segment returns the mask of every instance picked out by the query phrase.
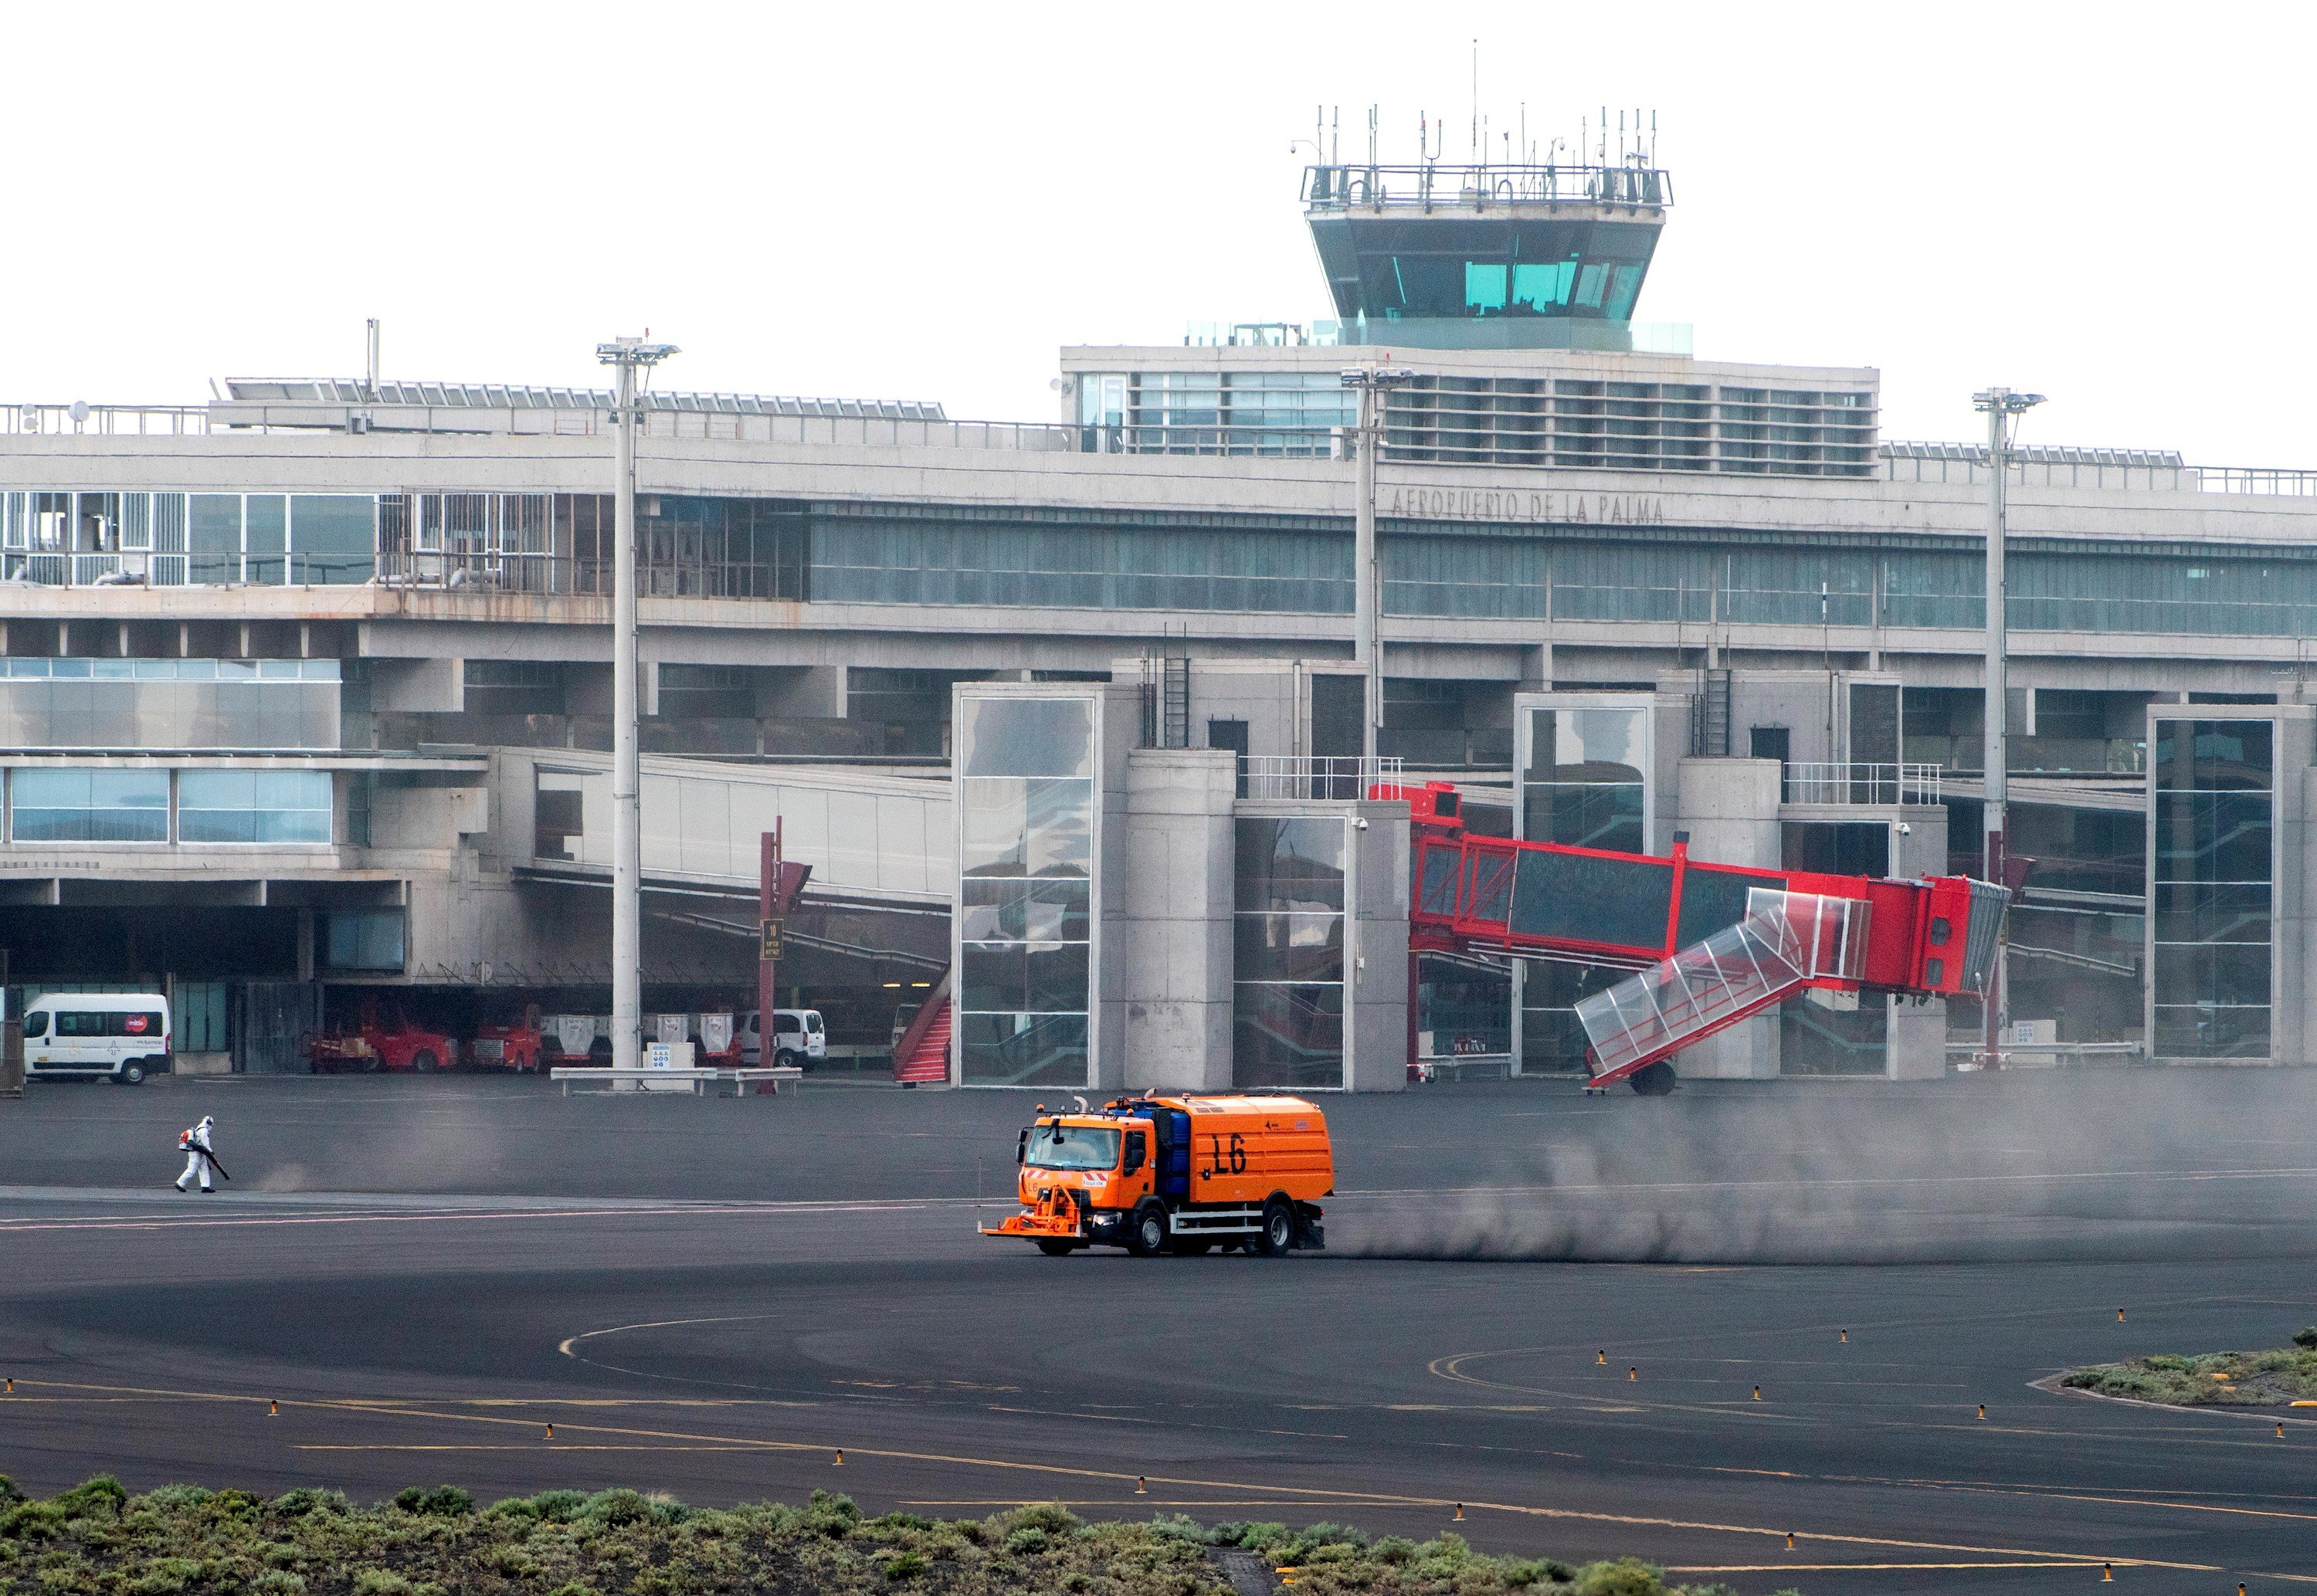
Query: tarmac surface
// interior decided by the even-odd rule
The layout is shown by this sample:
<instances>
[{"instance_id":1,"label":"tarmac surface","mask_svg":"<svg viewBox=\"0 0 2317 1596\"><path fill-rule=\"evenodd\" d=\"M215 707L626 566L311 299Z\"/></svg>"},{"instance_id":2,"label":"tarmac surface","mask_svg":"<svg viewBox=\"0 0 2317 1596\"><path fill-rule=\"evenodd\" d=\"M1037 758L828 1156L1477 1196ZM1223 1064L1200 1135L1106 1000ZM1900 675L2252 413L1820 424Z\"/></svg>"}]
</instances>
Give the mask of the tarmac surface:
<instances>
[{"instance_id":1,"label":"tarmac surface","mask_svg":"<svg viewBox=\"0 0 2317 1596\"><path fill-rule=\"evenodd\" d=\"M109 1470L137 1489L176 1479L270 1491L323 1483L372 1499L410 1484L461 1483L481 1496L620 1483L708 1503L843 1490L869 1507L955 1515L1057 1499L1087 1514L1335 1521L1573 1561L1627 1553L1748 1592L2043 1592L2100 1580L2165 1592L2317 1584L2317 1422L2293 1413L2187 1413L2063 1395L2038 1384L2068 1366L2152 1351L2275 1346L2317 1316L2317 1158L2308 1148L2317 1083L2307 1072L2212 1071L1700 1085L1667 1099L1583 1098L1565 1081L1430 1088L1396 1099L1328 1099L1340 1173L1325 1253L1285 1259L1045 1257L972 1232L1005 1210L1025 1096L812 1086L773 1100L560 1096L544 1082L489 1077L162 1080L140 1089L40 1085L0 1112L0 1471L40 1492ZM175 1130L209 1111L232 1181L216 1197L175 1194Z\"/></svg>"}]
</instances>

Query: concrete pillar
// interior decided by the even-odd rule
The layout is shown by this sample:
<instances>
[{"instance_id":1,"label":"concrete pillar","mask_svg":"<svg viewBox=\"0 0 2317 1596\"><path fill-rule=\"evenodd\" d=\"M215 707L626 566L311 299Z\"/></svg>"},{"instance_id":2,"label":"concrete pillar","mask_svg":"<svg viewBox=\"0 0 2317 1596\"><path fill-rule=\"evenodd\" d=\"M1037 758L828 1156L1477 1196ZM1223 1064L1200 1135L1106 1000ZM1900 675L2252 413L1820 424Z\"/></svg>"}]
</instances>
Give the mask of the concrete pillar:
<instances>
[{"instance_id":1,"label":"concrete pillar","mask_svg":"<svg viewBox=\"0 0 2317 1596\"><path fill-rule=\"evenodd\" d=\"M756 713L765 718L845 718L845 710L846 671L841 664L796 667L772 667L757 673Z\"/></svg>"},{"instance_id":2,"label":"concrete pillar","mask_svg":"<svg viewBox=\"0 0 2317 1596\"><path fill-rule=\"evenodd\" d=\"M1679 761L1674 828L1688 832L1690 857L1704 861L1770 869L1782 867L1782 841L1779 819L1780 762L1745 758L1695 758ZM1693 1078L1762 1079L1777 1077L1781 1069L1780 1018L1775 1008L1734 1025L1684 1051L1675 1061L1677 1073Z\"/></svg>"},{"instance_id":3,"label":"concrete pillar","mask_svg":"<svg viewBox=\"0 0 2317 1596\"><path fill-rule=\"evenodd\" d=\"M1135 749L1128 755L1124 908L1111 950L1123 963L1123 1085L1129 1089L1222 1091L1231 1086L1234 905L1232 810L1236 784L1236 757L1228 751Z\"/></svg>"},{"instance_id":4,"label":"concrete pillar","mask_svg":"<svg viewBox=\"0 0 2317 1596\"><path fill-rule=\"evenodd\" d=\"M1399 1092L1406 1088L1409 1008L1415 995L1409 986L1409 928L1410 842L1409 808L1406 803L1362 800L1351 806L1355 820L1350 833L1352 857L1346 1007L1346 1089L1356 1092Z\"/></svg>"},{"instance_id":5,"label":"concrete pillar","mask_svg":"<svg viewBox=\"0 0 2317 1596\"><path fill-rule=\"evenodd\" d=\"M1892 995L1883 1000L1890 1005L1886 1030L1886 1076L1892 1080L1919 1080L1942 1078L1946 1071L1946 1044L1947 1025L1945 999L1936 998L1922 1002Z\"/></svg>"}]
</instances>

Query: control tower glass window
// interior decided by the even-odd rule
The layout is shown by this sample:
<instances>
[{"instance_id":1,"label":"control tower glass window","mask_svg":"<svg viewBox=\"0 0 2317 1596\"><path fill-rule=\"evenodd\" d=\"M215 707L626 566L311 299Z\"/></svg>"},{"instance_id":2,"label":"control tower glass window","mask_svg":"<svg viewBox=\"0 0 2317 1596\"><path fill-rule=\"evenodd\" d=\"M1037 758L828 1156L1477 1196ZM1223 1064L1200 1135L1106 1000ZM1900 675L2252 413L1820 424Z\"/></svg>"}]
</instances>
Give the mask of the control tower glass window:
<instances>
[{"instance_id":1,"label":"control tower glass window","mask_svg":"<svg viewBox=\"0 0 2317 1596\"><path fill-rule=\"evenodd\" d=\"M1655 224L1503 218L1314 218L1314 230L1341 316L1371 320L1546 317L1629 321L1652 255L1659 229Z\"/></svg>"}]
</instances>

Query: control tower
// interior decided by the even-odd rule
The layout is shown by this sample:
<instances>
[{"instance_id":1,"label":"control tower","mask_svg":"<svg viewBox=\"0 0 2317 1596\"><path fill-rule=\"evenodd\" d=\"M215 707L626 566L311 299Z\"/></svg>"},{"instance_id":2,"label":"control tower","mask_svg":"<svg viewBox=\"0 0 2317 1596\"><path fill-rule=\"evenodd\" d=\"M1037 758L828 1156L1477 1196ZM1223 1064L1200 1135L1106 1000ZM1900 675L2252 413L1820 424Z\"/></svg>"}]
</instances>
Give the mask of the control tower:
<instances>
[{"instance_id":1,"label":"control tower","mask_svg":"<svg viewBox=\"0 0 2317 1596\"><path fill-rule=\"evenodd\" d=\"M1320 165L1305 168L1302 198L1340 321L1340 341L1445 349L1632 349L1631 317L1672 199L1668 174L1636 155L1616 164L1541 165L1424 163L1416 165Z\"/></svg>"}]
</instances>

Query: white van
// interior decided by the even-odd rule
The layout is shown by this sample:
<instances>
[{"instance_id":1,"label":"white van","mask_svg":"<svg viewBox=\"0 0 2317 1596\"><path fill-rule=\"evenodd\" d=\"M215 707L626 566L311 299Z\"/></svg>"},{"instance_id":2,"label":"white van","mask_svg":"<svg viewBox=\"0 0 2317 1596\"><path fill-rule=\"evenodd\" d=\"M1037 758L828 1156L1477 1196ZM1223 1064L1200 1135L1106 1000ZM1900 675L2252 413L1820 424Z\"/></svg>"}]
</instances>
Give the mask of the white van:
<instances>
[{"instance_id":1,"label":"white van","mask_svg":"<svg viewBox=\"0 0 2317 1596\"><path fill-rule=\"evenodd\" d=\"M172 1034L167 1000L158 994L55 994L40 996L27 1005L22 1026L27 1079L109 1077L117 1083L138 1084L149 1074L170 1072Z\"/></svg>"},{"instance_id":2,"label":"white van","mask_svg":"<svg viewBox=\"0 0 2317 1596\"><path fill-rule=\"evenodd\" d=\"M815 1010L775 1010L774 1065L805 1067L826 1057L827 1045L822 1014ZM757 1066L762 1055L758 1013L751 1012L743 1019L739 1041L743 1065L752 1067Z\"/></svg>"}]
</instances>

